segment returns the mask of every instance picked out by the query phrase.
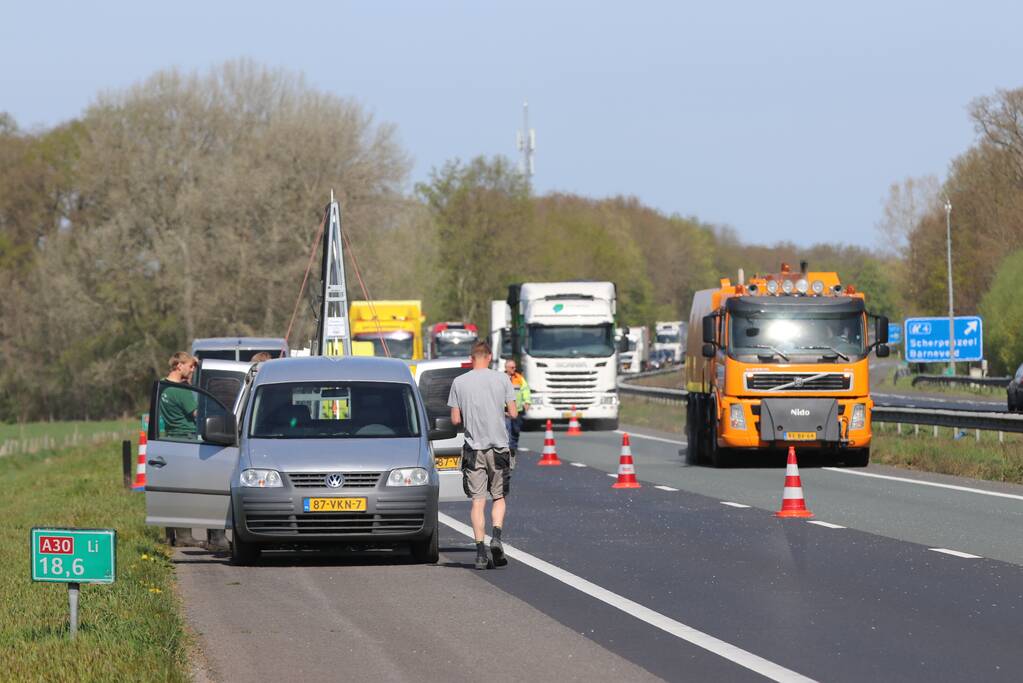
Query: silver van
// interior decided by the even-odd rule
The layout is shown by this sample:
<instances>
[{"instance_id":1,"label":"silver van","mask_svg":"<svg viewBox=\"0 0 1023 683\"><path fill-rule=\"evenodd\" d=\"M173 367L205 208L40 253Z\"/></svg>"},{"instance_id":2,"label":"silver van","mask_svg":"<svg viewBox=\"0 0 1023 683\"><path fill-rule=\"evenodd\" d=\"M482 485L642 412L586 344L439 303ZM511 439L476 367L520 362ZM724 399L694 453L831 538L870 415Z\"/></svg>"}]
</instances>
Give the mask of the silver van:
<instances>
[{"instance_id":1,"label":"silver van","mask_svg":"<svg viewBox=\"0 0 1023 683\"><path fill-rule=\"evenodd\" d=\"M258 559L262 549L313 546L392 546L408 544L416 561L431 563L438 561L438 476L429 441L453 438L454 431L449 418L436 418L430 422L407 364L399 360L371 357L308 357L273 360L262 363L244 388L234 413L205 390L162 380L154 385L147 456L146 524L170 527L230 528L232 561L245 565Z\"/></svg>"},{"instance_id":2,"label":"silver van","mask_svg":"<svg viewBox=\"0 0 1023 683\"><path fill-rule=\"evenodd\" d=\"M192 340L191 355L201 359L213 359L243 361L249 361L254 356L262 352L269 353L272 358L289 357L289 348L286 340L282 338L236 337L215 337L213 338L199 338Z\"/></svg>"}]
</instances>

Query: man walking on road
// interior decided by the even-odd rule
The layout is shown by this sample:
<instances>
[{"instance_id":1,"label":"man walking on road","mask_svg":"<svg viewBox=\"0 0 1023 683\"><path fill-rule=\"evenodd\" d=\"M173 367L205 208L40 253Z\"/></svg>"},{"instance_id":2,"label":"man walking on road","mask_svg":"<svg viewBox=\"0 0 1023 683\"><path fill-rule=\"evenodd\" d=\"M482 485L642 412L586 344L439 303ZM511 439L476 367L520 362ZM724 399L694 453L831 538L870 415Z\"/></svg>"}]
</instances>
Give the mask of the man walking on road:
<instances>
[{"instance_id":1,"label":"man walking on road","mask_svg":"<svg viewBox=\"0 0 1023 683\"><path fill-rule=\"evenodd\" d=\"M529 407L531 400L531 394L530 389L523 375L517 371L517 366L514 359L508 359L505 364L505 373L509 378L515 392L515 400L518 414L515 418L507 414L506 421L509 437L509 445L513 459L517 455L518 443L523 421L523 415Z\"/></svg>"},{"instance_id":2,"label":"man walking on road","mask_svg":"<svg viewBox=\"0 0 1023 683\"><path fill-rule=\"evenodd\" d=\"M501 538L511 475L511 458L505 414L516 420L518 414L513 387L507 375L491 369L492 353L488 342L480 341L473 345L471 354L473 369L453 381L447 405L451 408L451 421L456 425L463 424L465 440L462 456L463 490L472 501L471 519L477 551L475 569L486 569L489 563L484 539L486 522L485 513L486 499L488 492L493 499L491 514L493 526L491 549L494 567L507 565Z\"/></svg>"}]
</instances>

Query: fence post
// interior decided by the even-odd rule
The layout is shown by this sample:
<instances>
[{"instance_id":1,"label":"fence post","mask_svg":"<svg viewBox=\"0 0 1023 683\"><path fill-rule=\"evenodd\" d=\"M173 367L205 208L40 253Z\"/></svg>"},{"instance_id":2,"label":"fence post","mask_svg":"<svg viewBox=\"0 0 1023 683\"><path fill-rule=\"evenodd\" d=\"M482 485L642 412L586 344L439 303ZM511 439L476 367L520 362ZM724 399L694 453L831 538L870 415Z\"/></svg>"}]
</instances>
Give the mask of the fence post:
<instances>
[{"instance_id":1,"label":"fence post","mask_svg":"<svg viewBox=\"0 0 1023 683\"><path fill-rule=\"evenodd\" d=\"M938 438L938 425L934 425L933 428L933 436L934 438Z\"/></svg>"},{"instance_id":2,"label":"fence post","mask_svg":"<svg viewBox=\"0 0 1023 683\"><path fill-rule=\"evenodd\" d=\"M129 439L122 441L122 459L123 481L125 489L130 489L132 485L132 443Z\"/></svg>"},{"instance_id":3,"label":"fence post","mask_svg":"<svg viewBox=\"0 0 1023 683\"><path fill-rule=\"evenodd\" d=\"M901 423L897 423L897 432L900 436L902 432L902 425Z\"/></svg>"},{"instance_id":4,"label":"fence post","mask_svg":"<svg viewBox=\"0 0 1023 683\"><path fill-rule=\"evenodd\" d=\"M1003 431L999 430L998 434L999 442L1000 443L1004 443L1004 435Z\"/></svg>"}]
</instances>

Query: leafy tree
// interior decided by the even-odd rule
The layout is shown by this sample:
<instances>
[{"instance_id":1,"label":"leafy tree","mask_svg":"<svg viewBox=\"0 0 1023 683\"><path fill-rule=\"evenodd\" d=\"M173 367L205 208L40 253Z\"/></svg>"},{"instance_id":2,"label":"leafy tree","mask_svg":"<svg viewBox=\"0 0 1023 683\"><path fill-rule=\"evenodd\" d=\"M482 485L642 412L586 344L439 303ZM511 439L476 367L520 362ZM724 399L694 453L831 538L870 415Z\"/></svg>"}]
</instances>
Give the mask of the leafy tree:
<instances>
[{"instance_id":1,"label":"leafy tree","mask_svg":"<svg viewBox=\"0 0 1023 683\"><path fill-rule=\"evenodd\" d=\"M985 321L985 352L991 365L991 371L996 374L1011 374L1023 360L1023 268L1023 250L1017 250L1003 260L996 273L990 289L984 296L980 306L980 312Z\"/></svg>"}]
</instances>

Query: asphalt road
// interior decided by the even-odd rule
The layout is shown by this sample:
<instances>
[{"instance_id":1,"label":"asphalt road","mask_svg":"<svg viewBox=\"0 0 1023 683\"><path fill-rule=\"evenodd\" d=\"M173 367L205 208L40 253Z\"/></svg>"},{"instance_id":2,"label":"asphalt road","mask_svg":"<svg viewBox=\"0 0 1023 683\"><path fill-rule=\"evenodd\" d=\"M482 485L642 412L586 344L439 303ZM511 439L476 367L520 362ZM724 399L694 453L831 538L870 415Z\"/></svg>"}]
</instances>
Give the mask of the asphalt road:
<instances>
[{"instance_id":1,"label":"asphalt road","mask_svg":"<svg viewBox=\"0 0 1023 683\"><path fill-rule=\"evenodd\" d=\"M213 680L271 680L311 675L337 681L349 669L384 680L764 680L968 680L1019 680L1023 669L1023 523L1023 488L917 475L875 466L854 474L807 464L800 468L809 508L830 527L776 518L784 475L781 462L721 471L684 465L675 436L634 437L632 445L641 490L613 490L610 474L617 466L620 434L557 435L562 468L537 468L542 434L530 433L522 441L532 452L519 454L505 536L513 559L508 568L478 572L469 567L474 549L465 534L466 503L443 504L442 563L436 567L410 565L394 555L317 557L279 556L258 567L236 568L201 550L179 551L178 570L188 620L197 631Z\"/></svg>"}]
</instances>

